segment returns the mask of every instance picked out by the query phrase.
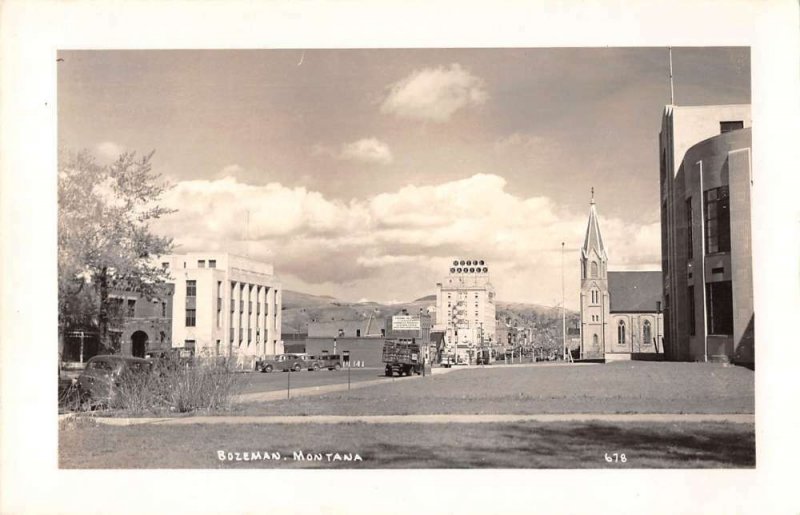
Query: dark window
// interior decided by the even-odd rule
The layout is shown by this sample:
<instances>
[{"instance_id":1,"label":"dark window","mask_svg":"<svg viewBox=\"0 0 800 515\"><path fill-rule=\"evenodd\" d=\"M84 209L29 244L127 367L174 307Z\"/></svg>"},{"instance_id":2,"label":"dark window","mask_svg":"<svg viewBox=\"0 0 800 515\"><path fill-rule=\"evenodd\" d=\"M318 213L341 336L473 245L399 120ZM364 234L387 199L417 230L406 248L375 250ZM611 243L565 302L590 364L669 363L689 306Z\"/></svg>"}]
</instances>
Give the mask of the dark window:
<instances>
[{"instance_id":1,"label":"dark window","mask_svg":"<svg viewBox=\"0 0 800 515\"><path fill-rule=\"evenodd\" d=\"M381 337L385 337L385 329L381 329Z\"/></svg>"},{"instance_id":2,"label":"dark window","mask_svg":"<svg viewBox=\"0 0 800 515\"><path fill-rule=\"evenodd\" d=\"M648 345L652 343L651 338L652 338L651 331L651 326L650 322L646 320L643 324L642 336L643 340L643 344Z\"/></svg>"},{"instance_id":3,"label":"dark window","mask_svg":"<svg viewBox=\"0 0 800 515\"><path fill-rule=\"evenodd\" d=\"M725 133L730 132L736 130L743 129L743 121L721 121L720 124L720 132Z\"/></svg>"},{"instance_id":4,"label":"dark window","mask_svg":"<svg viewBox=\"0 0 800 515\"><path fill-rule=\"evenodd\" d=\"M248 301L248 314L252 314L252 301Z\"/></svg>"},{"instance_id":5,"label":"dark window","mask_svg":"<svg viewBox=\"0 0 800 515\"><path fill-rule=\"evenodd\" d=\"M233 342L234 340L235 330L232 326L230 329L230 342Z\"/></svg>"},{"instance_id":6,"label":"dark window","mask_svg":"<svg viewBox=\"0 0 800 515\"><path fill-rule=\"evenodd\" d=\"M232 314L235 310L235 299L231 299L230 302L230 310Z\"/></svg>"},{"instance_id":7,"label":"dark window","mask_svg":"<svg viewBox=\"0 0 800 515\"><path fill-rule=\"evenodd\" d=\"M185 340L184 344L184 348L194 350L196 341L194 340Z\"/></svg>"},{"instance_id":8,"label":"dark window","mask_svg":"<svg viewBox=\"0 0 800 515\"><path fill-rule=\"evenodd\" d=\"M205 268L205 260L198 260L198 268Z\"/></svg>"},{"instance_id":9,"label":"dark window","mask_svg":"<svg viewBox=\"0 0 800 515\"><path fill-rule=\"evenodd\" d=\"M666 170L666 149L662 149L660 165L660 170L662 184L666 179L667 175Z\"/></svg>"},{"instance_id":10,"label":"dark window","mask_svg":"<svg viewBox=\"0 0 800 515\"><path fill-rule=\"evenodd\" d=\"M247 330L248 338L248 342L249 344L252 340L252 330L249 326Z\"/></svg>"},{"instance_id":11,"label":"dark window","mask_svg":"<svg viewBox=\"0 0 800 515\"><path fill-rule=\"evenodd\" d=\"M724 267L715 267L711 269L712 274L724 274Z\"/></svg>"},{"instance_id":12,"label":"dark window","mask_svg":"<svg viewBox=\"0 0 800 515\"><path fill-rule=\"evenodd\" d=\"M687 229L687 258L692 261L693 257L693 221L692 198L686 200L686 207Z\"/></svg>"},{"instance_id":13,"label":"dark window","mask_svg":"<svg viewBox=\"0 0 800 515\"><path fill-rule=\"evenodd\" d=\"M208 267L211 268L216 268L216 260L209 260L208 263Z\"/></svg>"},{"instance_id":14,"label":"dark window","mask_svg":"<svg viewBox=\"0 0 800 515\"><path fill-rule=\"evenodd\" d=\"M593 261L591 264L591 276L592 278L596 278L598 275L598 267L597 263Z\"/></svg>"},{"instance_id":15,"label":"dark window","mask_svg":"<svg viewBox=\"0 0 800 515\"><path fill-rule=\"evenodd\" d=\"M626 341L626 333L625 322L621 320L620 320L618 324L618 344L624 344Z\"/></svg>"},{"instance_id":16,"label":"dark window","mask_svg":"<svg viewBox=\"0 0 800 515\"><path fill-rule=\"evenodd\" d=\"M163 269L166 270L169 268L169 264L168 262L164 262L162 263L161 264Z\"/></svg>"},{"instance_id":17,"label":"dark window","mask_svg":"<svg viewBox=\"0 0 800 515\"><path fill-rule=\"evenodd\" d=\"M244 312L244 300L240 300L239 310L241 314L242 313Z\"/></svg>"},{"instance_id":18,"label":"dark window","mask_svg":"<svg viewBox=\"0 0 800 515\"><path fill-rule=\"evenodd\" d=\"M696 334L695 307L694 286L688 286L688 313L689 333L692 337Z\"/></svg>"},{"instance_id":19,"label":"dark window","mask_svg":"<svg viewBox=\"0 0 800 515\"><path fill-rule=\"evenodd\" d=\"M135 309L136 301L133 299L129 299L127 302L127 316L132 318L135 317Z\"/></svg>"},{"instance_id":20,"label":"dark window","mask_svg":"<svg viewBox=\"0 0 800 515\"><path fill-rule=\"evenodd\" d=\"M729 200L729 191L727 186L720 187L705 191L705 198L706 202L705 209L706 254L730 251L730 223Z\"/></svg>"},{"instance_id":21,"label":"dark window","mask_svg":"<svg viewBox=\"0 0 800 515\"><path fill-rule=\"evenodd\" d=\"M196 311L195 309L187 308L186 311L186 324L184 324L188 327L194 327L196 324Z\"/></svg>"},{"instance_id":22,"label":"dark window","mask_svg":"<svg viewBox=\"0 0 800 515\"><path fill-rule=\"evenodd\" d=\"M195 297L196 295L196 281L194 280L187 280L186 283L186 296L189 297Z\"/></svg>"},{"instance_id":23,"label":"dark window","mask_svg":"<svg viewBox=\"0 0 800 515\"><path fill-rule=\"evenodd\" d=\"M162 302L161 304L162 308L162 318L166 318L167 314L166 313L167 309L166 308L166 302Z\"/></svg>"},{"instance_id":24,"label":"dark window","mask_svg":"<svg viewBox=\"0 0 800 515\"><path fill-rule=\"evenodd\" d=\"M358 329L356 331L356 337L361 337L361 331L362 330Z\"/></svg>"},{"instance_id":25,"label":"dark window","mask_svg":"<svg viewBox=\"0 0 800 515\"><path fill-rule=\"evenodd\" d=\"M239 338L240 344L243 339L243 333L244 329L240 327L239 330Z\"/></svg>"},{"instance_id":26,"label":"dark window","mask_svg":"<svg viewBox=\"0 0 800 515\"><path fill-rule=\"evenodd\" d=\"M707 295L707 318L709 334L716 335L731 335L733 331L732 287L731 281L712 282L706 285Z\"/></svg>"}]
</instances>

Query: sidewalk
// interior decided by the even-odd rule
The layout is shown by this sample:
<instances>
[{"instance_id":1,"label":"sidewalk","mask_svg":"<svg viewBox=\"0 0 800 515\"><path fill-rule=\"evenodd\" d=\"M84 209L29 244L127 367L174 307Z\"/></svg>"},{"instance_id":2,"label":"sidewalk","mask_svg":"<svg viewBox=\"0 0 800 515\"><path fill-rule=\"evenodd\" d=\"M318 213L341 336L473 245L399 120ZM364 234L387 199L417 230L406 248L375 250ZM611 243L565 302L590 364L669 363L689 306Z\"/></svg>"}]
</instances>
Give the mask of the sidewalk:
<instances>
[{"instance_id":1,"label":"sidewalk","mask_svg":"<svg viewBox=\"0 0 800 515\"><path fill-rule=\"evenodd\" d=\"M389 424L490 423L547 422L613 422L679 423L716 422L743 424L755 424L755 414L619 414L585 413L583 414L518 414L452 414L430 415L379 415L357 416L320 415L310 416L190 416L175 418L108 418L102 417L92 418L99 424L115 426L127 426L148 424L155 425L229 424L268 424L344 424L348 423Z\"/></svg>"}]
</instances>

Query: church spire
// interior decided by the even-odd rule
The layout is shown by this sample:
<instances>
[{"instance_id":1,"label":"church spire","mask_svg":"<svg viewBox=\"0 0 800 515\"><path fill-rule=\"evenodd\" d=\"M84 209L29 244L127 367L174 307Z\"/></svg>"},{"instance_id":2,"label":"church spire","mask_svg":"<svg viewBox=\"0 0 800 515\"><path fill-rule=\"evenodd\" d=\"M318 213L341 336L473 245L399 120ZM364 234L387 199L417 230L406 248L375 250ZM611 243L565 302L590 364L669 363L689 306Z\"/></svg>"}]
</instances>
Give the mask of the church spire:
<instances>
[{"instance_id":1,"label":"church spire","mask_svg":"<svg viewBox=\"0 0 800 515\"><path fill-rule=\"evenodd\" d=\"M594 189L592 186L591 191L590 214L585 239L582 251L584 257L588 256L591 250L595 250L598 256L604 260L608 259L607 258L600 230L594 195Z\"/></svg>"}]
</instances>

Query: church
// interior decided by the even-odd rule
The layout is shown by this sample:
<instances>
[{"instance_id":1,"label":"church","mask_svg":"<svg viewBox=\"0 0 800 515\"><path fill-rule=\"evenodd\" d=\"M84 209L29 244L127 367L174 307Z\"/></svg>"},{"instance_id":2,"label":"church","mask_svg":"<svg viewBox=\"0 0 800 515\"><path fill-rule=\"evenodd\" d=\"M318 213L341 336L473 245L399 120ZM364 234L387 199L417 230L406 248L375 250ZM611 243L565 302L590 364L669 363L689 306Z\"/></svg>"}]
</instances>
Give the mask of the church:
<instances>
[{"instance_id":1,"label":"church","mask_svg":"<svg viewBox=\"0 0 800 515\"><path fill-rule=\"evenodd\" d=\"M581 295L580 299L581 331L580 358L585 359L611 361L637 359L658 359L663 356L663 340L664 326L662 310L662 271L608 271L608 258L601 234L595 201L592 193L589 218L584 242L581 252Z\"/></svg>"}]
</instances>

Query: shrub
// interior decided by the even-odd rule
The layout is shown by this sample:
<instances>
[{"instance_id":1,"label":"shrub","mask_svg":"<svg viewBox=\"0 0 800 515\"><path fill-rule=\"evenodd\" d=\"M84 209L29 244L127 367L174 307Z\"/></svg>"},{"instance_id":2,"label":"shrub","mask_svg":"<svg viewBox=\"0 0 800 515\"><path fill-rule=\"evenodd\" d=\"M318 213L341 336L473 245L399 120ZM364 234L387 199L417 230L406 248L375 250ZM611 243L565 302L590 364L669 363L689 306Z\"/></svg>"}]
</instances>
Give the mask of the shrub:
<instances>
[{"instance_id":1,"label":"shrub","mask_svg":"<svg viewBox=\"0 0 800 515\"><path fill-rule=\"evenodd\" d=\"M230 405L233 397L238 391L238 383L234 374L227 362L191 362L166 359L157 361L150 373L131 373L119 378L119 384L112 402L112 407L134 414L157 413L168 411L184 413L202 410L209 411L227 409Z\"/></svg>"},{"instance_id":2,"label":"shrub","mask_svg":"<svg viewBox=\"0 0 800 515\"><path fill-rule=\"evenodd\" d=\"M75 411L81 408L81 403L80 392L75 382L68 380L59 379L58 406L60 411Z\"/></svg>"}]
</instances>

